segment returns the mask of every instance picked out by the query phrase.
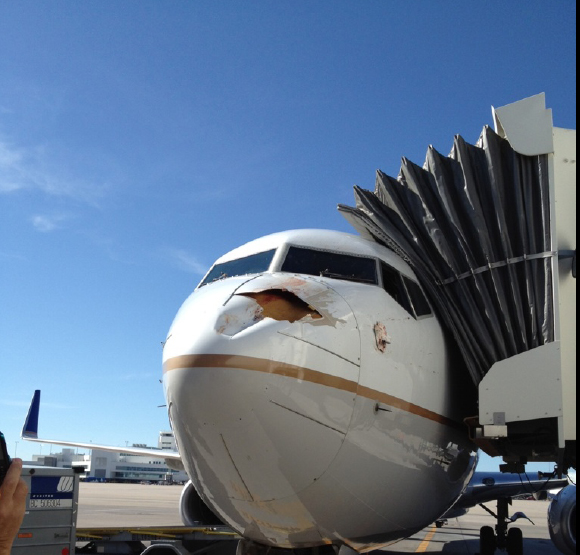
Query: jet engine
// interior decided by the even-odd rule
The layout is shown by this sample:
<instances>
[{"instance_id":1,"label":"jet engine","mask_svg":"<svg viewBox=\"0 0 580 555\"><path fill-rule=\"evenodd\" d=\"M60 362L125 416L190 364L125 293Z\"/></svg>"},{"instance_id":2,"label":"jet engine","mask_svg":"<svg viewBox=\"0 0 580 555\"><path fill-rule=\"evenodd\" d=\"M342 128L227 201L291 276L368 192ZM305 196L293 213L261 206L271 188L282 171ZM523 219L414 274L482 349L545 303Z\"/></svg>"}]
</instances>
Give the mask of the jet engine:
<instances>
[{"instance_id":1,"label":"jet engine","mask_svg":"<svg viewBox=\"0 0 580 555\"><path fill-rule=\"evenodd\" d=\"M561 490L551 502L548 511L548 523L550 535L553 542L560 551L566 555L576 555L576 485L569 485Z\"/></svg>"},{"instance_id":2,"label":"jet engine","mask_svg":"<svg viewBox=\"0 0 580 555\"><path fill-rule=\"evenodd\" d=\"M190 527L210 525L223 525L223 523L211 510L203 501L197 492L191 481L188 481L181 494L180 501L180 516L184 525Z\"/></svg>"}]
</instances>

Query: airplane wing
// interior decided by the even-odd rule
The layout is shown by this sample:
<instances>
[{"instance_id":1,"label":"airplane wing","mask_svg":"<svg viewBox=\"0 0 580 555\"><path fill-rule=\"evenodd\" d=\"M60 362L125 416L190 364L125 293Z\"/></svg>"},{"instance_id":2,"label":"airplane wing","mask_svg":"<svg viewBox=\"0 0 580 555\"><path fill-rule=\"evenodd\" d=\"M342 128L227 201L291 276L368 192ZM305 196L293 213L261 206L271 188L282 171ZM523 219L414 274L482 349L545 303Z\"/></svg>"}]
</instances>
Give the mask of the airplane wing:
<instances>
[{"instance_id":1,"label":"airplane wing","mask_svg":"<svg viewBox=\"0 0 580 555\"><path fill-rule=\"evenodd\" d=\"M472 479L460 498L442 518L452 518L464 514L471 508L480 504L501 499L511 498L520 495L528 494L535 495L555 489L563 488L569 485L568 479L558 479L551 476L545 476L532 480L525 476L520 475L516 478L497 472L475 472Z\"/></svg>"},{"instance_id":2,"label":"airplane wing","mask_svg":"<svg viewBox=\"0 0 580 555\"><path fill-rule=\"evenodd\" d=\"M558 479L551 476L532 480L525 476L519 475L515 479L511 476L499 473L492 473L476 472L465 491L456 505L465 508L469 508L479 504L495 500L499 498L513 497L519 495L529 494L534 495L544 491L566 487L569 483L568 479Z\"/></svg>"},{"instance_id":3,"label":"airplane wing","mask_svg":"<svg viewBox=\"0 0 580 555\"><path fill-rule=\"evenodd\" d=\"M123 447L81 442L76 442L38 438L38 426L40 403L40 390L35 390L27 417L22 430L21 437L25 440L35 442L67 446L79 447L91 450L96 449L106 451L164 459L168 461L181 461L181 457L177 451L148 448L128 447Z\"/></svg>"}]
</instances>

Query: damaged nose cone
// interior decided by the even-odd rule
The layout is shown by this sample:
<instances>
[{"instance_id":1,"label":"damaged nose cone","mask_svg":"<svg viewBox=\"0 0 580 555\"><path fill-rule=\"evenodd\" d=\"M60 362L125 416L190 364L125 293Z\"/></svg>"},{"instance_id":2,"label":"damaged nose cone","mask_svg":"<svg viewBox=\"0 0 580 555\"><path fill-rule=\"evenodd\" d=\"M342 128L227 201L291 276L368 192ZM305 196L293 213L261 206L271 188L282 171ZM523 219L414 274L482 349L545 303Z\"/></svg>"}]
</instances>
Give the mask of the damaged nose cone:
<instances>
[{"instance_id":1,"label":"damaged nose cone","mask_svg":"<svg viewBox=\"0 0 580 555\"><path fill-rule=\"evenodd\" d=\"M309 316L313 319L321 319L322 315L315 309L292 292L279 289L272 289L260 292L241 293L240 295L246 297L254 299L261 308L263 317L271 318L278 321L288 321L291 323L301 320Z\"/></svg>"},{"instance_id":2,"label":"damaged nose cone","mask_svg":"<svg viewBox=\"0 0 580 555\"><path fill-rule=\"evenodd\" d=\"M228 303L216 320L215 325L215 330L218 334L232 337L245 330L264 319L263 311L261 307L251 300L238 296L234 296Z\"/></svg>"},{"instance_id":3,"label":"damaged nose cone","mask_svg":"<svg viewBox=\"0 0 580 555\"><path fill-rule=\"evenodd\" d=\"M348 431L356 402L360 368L360 334L354 313L346 300L323 281L280 273L263 275L251 279L233 277L199 289L184 303L170 330L170 339L164 347L164 385L176 437L187 457L184 463L198 491L211 501L210 506L227 507L229 520L240 528L264 518L265 502L274 510L274 504L292 498L301 506L294 496L318 484L336 458ZM303 524L301 509L295 515L296 530Z\"/></svg>"},{"instance_id":4,"label":"damaged nose cone","mask_svg":"<svg viewBox=\"0 0 580 555\"><path fill-rule=\"evenodd\" d=\"M292 292L280 289L273 289L257 292L238 293L228 302L217 319L215 325L215 329L218 334L232 337L247 329L266 318L270 318L277 321L286 321L290 323L309 318L314 320L323 318L319 312Z\"/></svg>"}]
</instances>

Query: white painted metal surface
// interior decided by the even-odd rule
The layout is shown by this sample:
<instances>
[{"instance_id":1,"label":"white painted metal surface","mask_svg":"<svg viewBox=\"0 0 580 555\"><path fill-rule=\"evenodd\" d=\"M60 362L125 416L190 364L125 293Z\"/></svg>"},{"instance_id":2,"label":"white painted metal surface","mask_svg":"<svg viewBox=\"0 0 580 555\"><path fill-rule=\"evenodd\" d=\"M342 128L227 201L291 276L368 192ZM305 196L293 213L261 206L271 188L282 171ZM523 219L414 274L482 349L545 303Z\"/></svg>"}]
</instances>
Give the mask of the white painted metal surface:
<instances>
[{"instance_id":1,"label":"white painted metal surface","mask_svg":"<svg viewBox=\"0 0 580 555\"><path fill-rule=\"evenodd\" d=\"M577 335L576 326L576 279L572 274L572 265L573 259L569 257L559 260L559 301L558 305L559 327L559 335L562 346L562 383L564 410L563 421L563 440L576 440L577 419L576 414L576 339ZM555 211L557 245L558 251L575 251L577 247L576 214L577 210L576 188L577 160L576 145L576 130L554 128L554 142L555 146L554 163Z\"/></svg>"},{"instance_id":2,"label":"white painted metal surface","mask_svg":"<svg viewBox=\"0 0 580 555\"><path fill-rule=\"evenodd\" d=\"M561 357L561 346L559 342L554 342L496 363L487 374L479 388L480 414L480 424L485 426L505 424L511 422L532 420L542 418L561 418L563 414L562 381L559 370ZM484 429L485 437L493 437L498 431Z\"/></svg>"},{"instance_id":3,"label":"white painted metal surface","mask_svg":"<svg viewBox=\"0 0 580 555\"><path fill-rule=\"evenodd\" d=\"M550 153L554 151L553 135L552 110L545 107L545 94L542 93L499 108L492 108L496 133L509 141L513 149L522 154L529 156Z\"/></svg>"}]
</instances>

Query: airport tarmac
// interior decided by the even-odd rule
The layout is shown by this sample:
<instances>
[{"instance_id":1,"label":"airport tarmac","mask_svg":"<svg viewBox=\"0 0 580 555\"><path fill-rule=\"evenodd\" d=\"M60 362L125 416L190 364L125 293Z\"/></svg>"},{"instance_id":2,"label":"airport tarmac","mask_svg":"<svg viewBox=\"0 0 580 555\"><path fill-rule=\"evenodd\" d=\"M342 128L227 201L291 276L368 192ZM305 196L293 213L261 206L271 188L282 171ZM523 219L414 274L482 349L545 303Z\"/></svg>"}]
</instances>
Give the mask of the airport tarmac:
<instances>
[{"instance_id":1,"label":"airport tarmac","mask_svg":"<svg viewBox=\"0 0 580 555\"><path fill-rule=\"evenodd\" d=\"M179 501L182 487L175 485L171 486L128 484L117 484L81 483L79 494L79 510L77 524L78 528L156 526L180 526ZM461 555L473 555L479 552L479 528L485 525L494 526L495 520L480 507L476 507L466 515L457 519L450 519L448 524L439 529L434 526L428 527L411 538L402 541L383 551L391 555L406 553L441 553ZM534 523L522 519L517 521L517 526L521 528L524 536L524 555L560 555L550 539L547 524L548 501L521 501L517 500L510 508L510 514L520 511L524 512ZM487 504L490 509L495 510L495 504Z\"/></svg>"}]
</instances>

